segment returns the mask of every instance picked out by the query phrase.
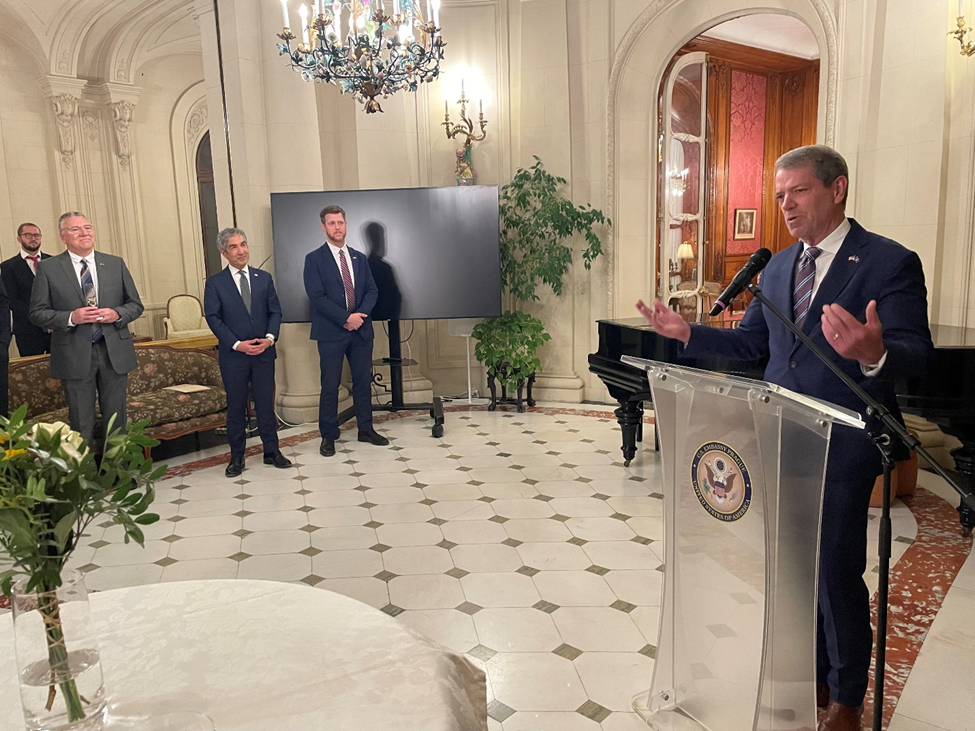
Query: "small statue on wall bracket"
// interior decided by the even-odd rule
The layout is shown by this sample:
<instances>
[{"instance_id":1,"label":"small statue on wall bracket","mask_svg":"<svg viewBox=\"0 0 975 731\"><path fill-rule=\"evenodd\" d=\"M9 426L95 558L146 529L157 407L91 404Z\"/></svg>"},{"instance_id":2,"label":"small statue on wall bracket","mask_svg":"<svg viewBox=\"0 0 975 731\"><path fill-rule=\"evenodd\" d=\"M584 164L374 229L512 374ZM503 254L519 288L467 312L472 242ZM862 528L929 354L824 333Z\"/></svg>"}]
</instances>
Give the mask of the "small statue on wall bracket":
<instances>
[{"instance_id":1,"label":"small statue on wall bracket","mask_svg":"<svg viewBox=\"0 0 975 731\"><path fill-rule=\"evenodd\" d=\"M456 161L455 174L456 184L459 186L471 186L476 184L476 172L473 167L471 159L471 147L465 147L460 149L455 150Z\"/></svg>"},{"instance_id":2,"label":"small statue on wall bracket","mask_svg":"<svg viewBox=\"0 0 975 731\"><path fill-rule=\"evenodd\" d=\"M475 132L475 121L468 116L467 111L468 100L464 88L464 83L462 78L461 83L461 95L457 102L460 106L460 121L457 125L451 123L448 103L445 99L445 113L444 120L441 124L445 129L446 137L451 140L463 140L464 144L463 148L455 149L455 178L458 186L473 186L476 182L476 173L473 167L471 153L473 143L483 141L486 135L485 130L488 123L484 118L483 109L483 101L479 101L479 114L476 124L480 132Z\"/></svg>"}]
</instances>

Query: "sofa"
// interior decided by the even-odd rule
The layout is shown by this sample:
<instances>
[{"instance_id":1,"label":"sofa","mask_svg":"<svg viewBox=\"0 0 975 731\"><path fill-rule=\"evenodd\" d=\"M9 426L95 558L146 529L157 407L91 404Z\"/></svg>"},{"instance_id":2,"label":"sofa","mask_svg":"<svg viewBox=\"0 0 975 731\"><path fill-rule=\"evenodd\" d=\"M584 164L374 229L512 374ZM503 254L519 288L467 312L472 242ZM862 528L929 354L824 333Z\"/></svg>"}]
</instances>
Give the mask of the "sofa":
<instances>
[{"instance_id":1,"label":"sofa","mask_svg":"<svg viewBox=\"0 0 975 731\"><path fill-rule=\"evenodd\" d=\"M149 419L144 434L158 440L165 440L225 425L226 416L226 396L215 352L174 348L154 344L135 347L139 366L128 375L127 418L130 423ZM9 400L11 413L24 403L28 405L27 419L34 421L68 421L66 399L60 381L50 376L49 356L38 356L11 362L9 369ZM205 389L185 393L171 388L186 385L201 386ZM96 431L101 428L101 417L96 404Z\"/></svg>"}]
</instances>

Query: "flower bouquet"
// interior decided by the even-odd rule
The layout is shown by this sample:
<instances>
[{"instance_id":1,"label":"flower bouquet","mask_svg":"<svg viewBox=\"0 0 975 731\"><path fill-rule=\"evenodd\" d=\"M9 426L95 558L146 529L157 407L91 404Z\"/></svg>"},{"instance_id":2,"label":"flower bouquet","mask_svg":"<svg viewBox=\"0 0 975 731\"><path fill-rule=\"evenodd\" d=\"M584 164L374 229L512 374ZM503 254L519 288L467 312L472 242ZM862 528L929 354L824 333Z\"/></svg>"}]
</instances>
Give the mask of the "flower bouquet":
<instances>
[{"instance_id":1,"label":"flower bouquet","mask_svg":"<svg viewBox=\"0 0 975 731\"><path fill-rule=\"evenodd\" d=\"M165 465L155 469L143 449L159 443L142 434L147 421L130 425L127 432L113 431L110 419L101 460L97 460L78 433L62 422L25 424L26 406L21 406L8 420L0 416L0 589L12 599L15 640L25 717L29 729L99 728L105 707L98 654L90 635L87 596L80 574L70 577L64 566L92 521L105 514L124 528L124 540L144 544L143 526L156 522L160 516L146 512L155 495L153 485L166 471ZM81 648L70 647L76 639Z\"/></svg>"}]
</instances>

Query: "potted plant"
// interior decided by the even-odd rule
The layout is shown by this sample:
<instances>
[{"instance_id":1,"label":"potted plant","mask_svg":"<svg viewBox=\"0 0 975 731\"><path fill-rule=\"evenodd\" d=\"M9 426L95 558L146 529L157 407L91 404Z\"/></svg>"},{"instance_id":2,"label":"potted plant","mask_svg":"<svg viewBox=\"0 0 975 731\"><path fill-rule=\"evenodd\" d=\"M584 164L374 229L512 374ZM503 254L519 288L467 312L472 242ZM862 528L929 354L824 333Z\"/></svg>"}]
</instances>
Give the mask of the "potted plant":
<instances>
[{"instance_id":1,"label":"potted plant","mask_svg":"<svg viewBox=\"0 0 975 731\"><path fill-rule=\"evenodd\" d=\"M8 419L0 417L0 588L12 602L15 644L25 718L28 728L86 728L106 712L98 653L91 635L86 592L80 572L67 572L66 563L94 519L109 514L124 530L124 540L144 544L143 526L156 522L160 517L146 511L156 495L152 485L165 473L165 465L155 469L143 450L159 443L143 435L144 422L130 425L127 434L117 430L106 438L101 458L98 462L79 434L62 422L25 424L26 406L22 406Z\"/></svg>"},{"instance_id":2,"label":"potted plant","mask_svg":"<svg viewBox=\"0 0 975 731\"><path fill-rule=\"evenodd\" d=\"M602 245L596 228L613 224L602 212L587 205L575 206L560 190L567 180L548 173L537 156L533 156L536 163L528 169L519 168L510 182L501 188L499 196L501 281L503 290L518 302L525 303L539 300L538 289L545 284L557 296L561 296L564 288L563 281L573 259L572 237L581 235L587 243L581 254L586 269L590 269L593 261L602 253ZM495 379L501 384L503 402L508 390L517 391L518 410L523 411L521 392L526 383L528 405L533 406L531 387L540 362L535 353L542 344L550 339L541 320L517 309L506 313L501 317L484 321L474 328L471 336L478 340L474 355L488 368L488 384L492 395L489 410L496 408Z\"/></svg>"},{"instance_id":3,"label":"potted plant","mask_svg":"<svg viewBox=\"0 0 975 731\"><path fill-rule=\"evenodd\" d=\"M487 376L491 399L488 410L495 411L498 401L495 382L500 384L502 391L501 401L506 401L508 389L517 392L517 408L519 412L524 412L523 390L527 382L528 388L527 406L535 406L531 393L531 386L540 363L535 354L538 348L550 338L541 321L521 311L506 311L501 317L488 319L476 325L471 334L477 341L474 356L488 367Z\"/></svg>"}]
</instances>

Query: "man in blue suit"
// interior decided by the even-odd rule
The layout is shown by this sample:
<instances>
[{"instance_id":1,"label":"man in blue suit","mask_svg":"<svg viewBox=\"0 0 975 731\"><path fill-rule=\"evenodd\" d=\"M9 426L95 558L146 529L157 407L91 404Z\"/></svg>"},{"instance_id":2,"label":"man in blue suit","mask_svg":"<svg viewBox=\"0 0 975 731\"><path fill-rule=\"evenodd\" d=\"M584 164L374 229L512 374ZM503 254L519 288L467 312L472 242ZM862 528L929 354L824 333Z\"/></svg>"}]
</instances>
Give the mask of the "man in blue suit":
<instances>
[{"instance_id":1,"label":"man in blue suit","mask_svg":"<svg viewBox=\"0 0 975 731\"><path fill-rule=\"evenodd\" d=\"M327 457L335 455L335 440L339 437L338 394L344 358L348 358L353 382L352 394L358 430L358 440L381 446L388 445L389 441L373 429L371 400L371 366L374 335L370 315L378 299L378 291L365 255L346 245L346 217L343 208L332 205L324 208L319 215L327 240L323 245L306 256L304 267L304 285L312 307L311 339L317 341L320 359L321 381L319 424L322 440L319 453Z\"/></svg>"},{"instance_id":2,"label":"man in blue suit","mask_svg":"<svg viewBox=\"0 0 975 731\"><path fill-rule=\"evenodd\" d=\"M924 276L919 256L897 243L867 231L844 214L849 172L842 156L826 146L808 146L787 152L776 163L775 194L789 232L800 241L773 256L761 277L762 291L783 313L792 313L794 321L847 375L898 416L892 381L922 372L933 347L929 334ZM881 468L879 452L863 430L834 426L828 455L821 528L817 652L817 704L826 708L819 731L858 731L867 684L872 644L868 592L862 578L866 563L866 532L870 491ZM866 418L865 407L758 299L752 301L736 330L688 325L680 316L656 300L650 308L640 301L637 306L658 333L681 340L687 357L706 358L709 354L749 360L769 354L766 380L859 412Z\"/></svg>"},{"instance_id":3,"label":"man in blue suit","mask_svg":"<svg viewBox=\"0 0 975 731\"><path fill-rule=\"evenodd\" d=\"M273 400L276 351L275 346L281 322L281 310L270 272L248 267L249 251L245 233L240 229L228 228L219 232L217 241L219 250L230 265L205 281L204 312L208 325L219 341L219 362L227 397L227 435L232 457L224 473L231 478L239 476L243 471L246 436L246 415L249 392L252 388L259 432L263 443L264 463L281 469L291 467L292 463L279 450L276 419Z\"/></svg>"}]
</instances>

